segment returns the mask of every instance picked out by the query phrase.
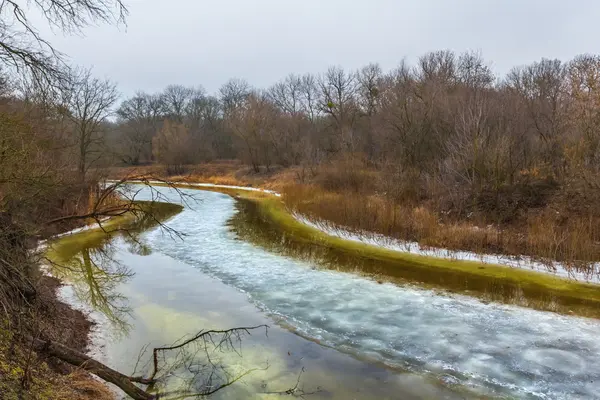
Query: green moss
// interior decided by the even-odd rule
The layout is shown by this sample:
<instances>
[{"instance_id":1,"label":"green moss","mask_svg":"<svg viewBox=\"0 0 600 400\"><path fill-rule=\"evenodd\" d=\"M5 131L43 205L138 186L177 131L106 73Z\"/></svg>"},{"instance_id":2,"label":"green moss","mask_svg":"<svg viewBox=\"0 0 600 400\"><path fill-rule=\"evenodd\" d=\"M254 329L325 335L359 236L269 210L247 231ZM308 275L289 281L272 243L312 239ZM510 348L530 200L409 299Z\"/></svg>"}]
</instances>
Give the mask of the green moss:
<instances>
[{"instance_id":1,"label":"green moss","mask_svg":"<svg viewBox=\"0 0 600 400\"><path fill-rule=\"evenodd\" d=\"M181 205L161 202L147 202L139 201L135 203L149 213L146 217L142 217L129 213L111 219L103 223L102 227L98 227L73 234L60 237L49 242L48 249L45 255L51 260L58 263L67 262L80 253L82 249L101 248L107 244L115 235L121 235L126 229L129 235L134 236L158 224L158 221L165 221L180 212L183 208Z\"/></svg>"}]
</instances>

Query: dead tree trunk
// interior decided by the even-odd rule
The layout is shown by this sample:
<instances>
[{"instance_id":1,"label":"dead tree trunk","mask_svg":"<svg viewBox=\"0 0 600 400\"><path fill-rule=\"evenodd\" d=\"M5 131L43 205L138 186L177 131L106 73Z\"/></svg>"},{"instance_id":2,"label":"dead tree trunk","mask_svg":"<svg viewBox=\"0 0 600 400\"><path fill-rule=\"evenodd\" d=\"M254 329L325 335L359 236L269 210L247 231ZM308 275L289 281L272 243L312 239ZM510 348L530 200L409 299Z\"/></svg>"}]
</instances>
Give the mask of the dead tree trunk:
<instances>
[{"instance_id":1,"label":"dead tree trunk","mask_svg":"<svg viewBox=\"0 0 600 400\"><path fill-rule=\"evenodd\" d=\"M74 366L79 367L118 387L134 400L155 400L156 396L148 393L137 386L133 382L134 378L129 377L108 367L84 354L69 348L56 342L44 341L37 339L27 338L32 341L34 350L57 358Z\"/></svg>"},{"instance_id":2,"label":"dead tree trunk","mask_svg":"<svg viewBox=\"0 0 600 400\"><path fill-rule=\"evenodd\" d=\"M242 335L249 335L251 330L262 328L268 329L266 325L251 327L243 327L226 330L203 330L184 342L170 346L154 348L153 353L153 370L150 378L127 376L103 364L84 354L59 343L26 337L25 340L32 344L32 348L36 351L58 359L77 367L81 368L118 387L134 400L157 400L167 395L177 394L184 398L196 398L210 395L227 387L238 381L257 369L252 369L234 377L227 375L225 382L217 386L207 385L204 391L193 392L179 391L161 395L151 394L135 385L135 383L146 385L153 385L157 383L156 377L159 372L159 364L158 357L159 353L177 350L180 351L187 346L193 345L197 341L201 341L197 348L205 351L208 357L207 344L212 344L216 350L222 351L235 348L234 342L241 342ZM212 364L209 356L209 363L214 367L213 371L221 369L219 365ZM210 373L210 379L214 375Z\"/></svg>"}]
</instances>

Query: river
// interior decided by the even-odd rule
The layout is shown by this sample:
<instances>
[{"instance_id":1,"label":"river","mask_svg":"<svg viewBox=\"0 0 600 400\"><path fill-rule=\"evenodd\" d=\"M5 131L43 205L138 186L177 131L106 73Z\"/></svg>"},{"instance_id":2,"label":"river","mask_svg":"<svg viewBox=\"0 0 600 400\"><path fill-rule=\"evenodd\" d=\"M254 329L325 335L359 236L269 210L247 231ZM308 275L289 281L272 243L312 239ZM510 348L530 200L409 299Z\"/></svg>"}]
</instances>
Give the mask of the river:
<instances>
[{"instance_id":1,"label":"river","mask_svg":"<svg viewBox=\"0 0 600 400\"><path fill-rule=\"evenodd\" d=\"M243 339L238 352L228 352L223 362L239 371L260 368L215 396L222 399L277 398L281 396L267 393L285 391L297 384L314 399L417 399L448 398L589 399L600 398L600 321L481 301L467 296L442 293L407 284L384 283L356 274L326 269L317 264L271 252L240 239L227 223L236 214L235 199L221 193L182 189L196 198L187 202L183 211L168 221L169 226L185 235L183 239L174 238L157 227L143 233L144 249L131 252L131 244L117 237L111 245L112 255L131 272L119 275L118 282L109 285L113 307L119 313L108 313L114 323L101 327L104 343L101 356L112 366L129 373L149 356L138 356L145 345L157 346L171 343L201 329L223 329L239 326L269 325L268 334L259 329ZM82 303L91 301L80 281L62 295ZM172 202L181 202L179 195L172 189L160 188L161 192ZM169 385L179 385L181 378L174 376Z\"/></svg>"}]
</instances>

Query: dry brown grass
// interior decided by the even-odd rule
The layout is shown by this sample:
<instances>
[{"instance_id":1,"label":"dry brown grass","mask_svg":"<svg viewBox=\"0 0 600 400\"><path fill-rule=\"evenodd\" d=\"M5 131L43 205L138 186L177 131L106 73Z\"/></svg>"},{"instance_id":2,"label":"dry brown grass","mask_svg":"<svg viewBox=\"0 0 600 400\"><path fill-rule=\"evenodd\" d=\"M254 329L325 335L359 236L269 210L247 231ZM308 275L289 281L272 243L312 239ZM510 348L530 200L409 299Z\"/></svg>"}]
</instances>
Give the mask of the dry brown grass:
<instances>
[{"instance_id":1,"label":"dry brown grass","mask_svg":"<svg viewBox=\"0 0 600 400\"><path fill-rule=\"evenodd\" d=\"M0 330L0 400L42 400L114 400L115 396L106 385L95 379L87 372L80 370L75 370L65 374L66 366L50 365L49 361L35 353L30 353L26 347L11 341L8 332ZM24 384L23 375L28 376Z\"/></svg>"},{"instance_id":2,"label":"dry brown grass","mask_svg":"<svg viewBox=\"0 0 600 400\"><path fill-rule=\"evenodd\" d=\"M293 209L311 218L329 221L336 225L359 231L365 231L383 234L398 239L418 242L424 246L437 247L459 250L483 251L493 246L498 246L498 235L494 229L480 228L468 223L443 223L438 215L422 206L415 207L397 204L383 197L376 195L363 196L354 192L333 192L325 190L316 185L299 185L295 184L286 186L283 192L286 203Z\"/></svg>"},{"instance_id":3,"label":"dry brown grass","mask_svg":"<svg viewBox=\"0 0 600 400\"><path fill-rule=\"evenodd\" d=\"M552 211L546 209L546 212L528 219L526 234L527 249L530 254L565 262L572 268L579 270L585 270L589 263L600 259L600 248L598 240L598 226L600 221L590 218L574 215L565 220L554 215Z\"/></svg>"},{"instance_id":4,"label":"dry brown grass","mask_svg":"<svg viewBox=\"0 0 600 400\"><path fill-rule=\"evenodd\" d=\"M296 173L293 168L287 169L276 169L269 171L263 170L259 173L255 173L252 169L234 160L233 160L194 165L189 165L184 167L185 173L175 175L169 174L167 168L161 165L153 165L137 167L128 167L114 168L109 172L110 178L124 178L128 176L137 176L141 175L150 176L177 181L207 183L236 186L262 187L272 189L276 189L291 181L295 181Z\"/></svg>"},{"instance_id":5,"label":"dry brown grass","mask_svg":"<svg viewBox=\"0 0 600 400\"><path fill-rule=\"evenodd\" d=\"M284 194L284 200L290 208L315 219L324 220L350 230L374 232L402 240L419 242L422 246L471 251L481 254L492 253L518 256L528 255L550 264L552 260L559 261L579 270L588 268L589 263L600 259L600 222L573 213L564 215L550 207L516 217L511 224L494 225L477 216L469 218L456 214L451 218L449 214L436 211L436 204L442 203L437 198L432 201L423 200L423 194L416 189L418 177L411 171L378 171L371 169L359 160L347 159L319 167L310 173L300 166L269 172L255 173L249 168L236 161L230 161L190 166L186 167L188 174L177 176L166 176L164 167L155 165L136 169L129 168L117 170L119 176L133 172L150 174L190 182L202 182L228 185L261 187L275 190Z\"/></svg>"},{"instance_id":6,"label":"dry brown grass","mask_svg":"<svg viewBox=\"0 0 600 400\"><path fill-rule=\"evenodd\" d=\"M77 397L62 397L65 398L72 398L78 400L86 400L90 399L105 400L111 400L115 399L114 393L103 383L93 378L85 371L78 370L65 377L70 388L68 390Z\"/></svg>"},{"instance_id":7,"label":"dry brown grass","mask_svg":"<svg viewBox=\"0 0 600 400\"><path fill-rule=\"evenodd\" d=\"M572 268L585 270L590 263L600 259L600 247L595 239L597 225L588 219L573 217L564 222L558 220L548 213L543 213L529 218L524 229L509 226L498 228L494 226L479 225L468 221L447 221L435 212L425 207L398 204L382 196L376 195L365 195L351 191L336 192L328 191L317 185L292 184L285 187L283 191L286 203L294 210L313 219L329 221L336 225L353 230L378 233L402 240L419 242L421 246L470 251L481 254L486 253L504 254L517 256L528 255L550 264L551 259L562 262Z\"/></svg>"}]
</instances>

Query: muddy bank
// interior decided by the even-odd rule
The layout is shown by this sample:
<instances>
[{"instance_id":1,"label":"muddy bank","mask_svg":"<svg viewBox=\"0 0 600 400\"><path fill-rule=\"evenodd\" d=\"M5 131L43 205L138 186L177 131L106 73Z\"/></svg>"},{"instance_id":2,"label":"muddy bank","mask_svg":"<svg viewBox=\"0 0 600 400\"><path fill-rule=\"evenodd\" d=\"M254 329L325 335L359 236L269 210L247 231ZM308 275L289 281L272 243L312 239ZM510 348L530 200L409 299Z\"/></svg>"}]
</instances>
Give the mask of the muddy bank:
<instances>
[{"instance_id":1,"label":"muddy bank","mask_svg":"<svg viewBox=\"0 0 600 400\"><path fill-rule=\"evenodd\" d=\"M85 268L91 265L71 265L66 261L76 250L77 244L83 236L86 243L100 246L110 241L111 237L122 234L128 237L132 246L136 246L136 235L158 224L181 211L181 206L154 202L138 202L142 208L152 207L152 219L127 214L104 221L101 228L95 225L84 226L55 236L39 244L38 251L48 257L34 274L36 293L30 304L23 308L20 316L12 321L0 321L0 399L35 399L60 400L64 399L87 400L94 399L107 400L116 398L114 392L100 380L84 371L51 357L31 351L31 345L21 338L28 337L65 345L71 349L103 361L103 351L102 330L107 324L102 314L92 308L83 306L76 301L75 287L69 277L77 266L88 272ZM108 267L113 261L109 256L106 260Z\"/></svg>"},{"instance_id":2,"label":"muddy bank","mask_svg":"<svg viewBox=\"0 0 600 400\"><path fill-rule=\"evenodd\" d=\"M103 384L84 371L79 370L65 363L30 350L28 344L20 341L16 335L20 329L13 324L8 326L0 326L0 398L8 400L17 399L34 399L61 400L65 399L82 400L114 400L114 394ZM29 313L21 317L30 320L31 324L24 323L23 326L34 326L37 332L27 332L43 339L52 340L69 346L81 352L86 352L90 343L89 336L93 324L83 312L74 309L60 300L58 294L62 286L58 279L40 275L36 303ZM28 377L25 385L22 375Z\"/></svg>"},{"instance_id":3,"label":"muddy bank","mask_svg":"<svg viewBox=\"0 0 600 400\"><path fill-rule=\"evenodd\" d=\"M82 311L74 309L69 305L58 299L58 291L65 285L56 278L47 276L42 276L40 284L40 295L43 300L43 306L42 310L45 316L44 320L48 325L45 330L49 336L50 339L58 341L63 344L67 344L76 351L85 352L88 350L90 332L94 324Z\"/></svg>"}]
</instances>

